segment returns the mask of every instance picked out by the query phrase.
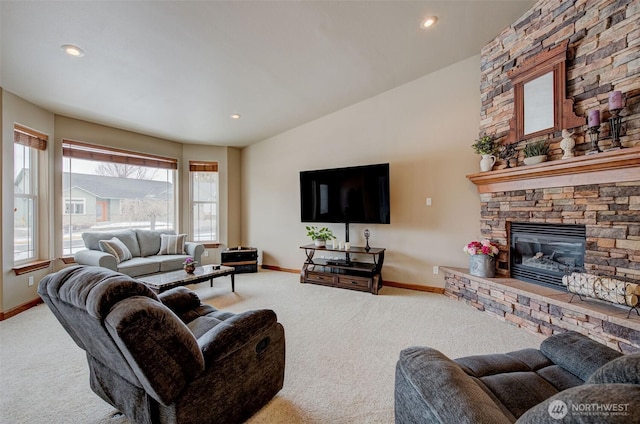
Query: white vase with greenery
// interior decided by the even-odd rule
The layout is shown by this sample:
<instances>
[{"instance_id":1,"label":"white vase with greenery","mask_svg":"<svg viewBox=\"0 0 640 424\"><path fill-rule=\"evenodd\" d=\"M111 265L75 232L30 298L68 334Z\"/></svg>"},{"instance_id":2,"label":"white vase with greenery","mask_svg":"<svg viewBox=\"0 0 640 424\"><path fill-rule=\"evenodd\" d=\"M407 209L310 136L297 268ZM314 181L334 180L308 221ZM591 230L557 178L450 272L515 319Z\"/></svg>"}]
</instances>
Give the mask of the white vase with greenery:
<instances>
[{"instance_id":1,"label":"white vase with greenery","mask_svg":"<svg viewBox=\"0 0 640 424\"><path fill-rule=\"evenodd\" d=\"M324 247L327 240L335 239L335 236L333 235L331 230L326 227L318 228L314 226L306 226L307 236L311 238L314 242L317 247Z\"/></svg>"},{"instance_id":2,"label":"white vase with greenery","mask_svg":"<svg viewBox=\"0 0 640 424\"><path fill-rule=\"evenodd\" d=\"M497 152L498 147L493 136L483 136L474 143L472 147L476 153L481 155L480 166L482 172L490 171L493 167L497 159L494 154Z\"/></svg>"}]
</instances>

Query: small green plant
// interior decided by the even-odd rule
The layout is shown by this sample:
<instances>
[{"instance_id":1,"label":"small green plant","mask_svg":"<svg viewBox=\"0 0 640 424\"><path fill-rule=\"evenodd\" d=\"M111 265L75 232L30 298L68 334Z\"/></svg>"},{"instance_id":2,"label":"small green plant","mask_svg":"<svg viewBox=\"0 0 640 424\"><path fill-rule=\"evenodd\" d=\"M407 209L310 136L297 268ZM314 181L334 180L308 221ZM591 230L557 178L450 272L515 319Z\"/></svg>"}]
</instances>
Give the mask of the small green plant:
<instances>
[{"instance_id":1,"label":"small green plant","mask_svg":"<svg viewBox=\"0 0 640 424\"><path fill-rule=\"evenodd\" d=\"M306 226L307 236L314 240L320 240L325 241L337 238L332 234L332 231L326 227L318 228L314 226Z\"/></svg>"},{"instance_id":2,"label":"small green plant","mask_svg":"<svg viewBox=\"0 0 640 424\"><path fill-rule=\"evenodd\" d=\"M530 143L524 146L523 152L525 157L531 157L538 156L547 155L549 150L549 145L544 141L539 141L537 142Z\"/></svg>"},{"instance_id":3,"label":"small green plant","mask_svg":"<svg viewBox=\"0 0 640 424\"><path fill-rule=\"evenodd\" d=\"M487 155L491 155L496 153L498 149L498 146L493 136L484 136L479 139L473 144L471 146L477 154Z\"/></svg>"}]
</instances>

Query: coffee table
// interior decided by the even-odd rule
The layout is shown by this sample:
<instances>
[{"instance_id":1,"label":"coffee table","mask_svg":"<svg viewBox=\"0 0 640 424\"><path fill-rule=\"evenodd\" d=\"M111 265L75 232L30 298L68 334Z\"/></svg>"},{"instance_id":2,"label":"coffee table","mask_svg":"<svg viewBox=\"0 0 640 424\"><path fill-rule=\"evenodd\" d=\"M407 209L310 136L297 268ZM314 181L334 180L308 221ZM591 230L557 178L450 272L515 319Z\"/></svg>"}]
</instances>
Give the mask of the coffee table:
<instances>
[{"instance_id":1,"label":"coffee table","mask_svg":"<svg viewBox=\"0 0 640 424\"><path fill-rule=\"evenodd\" d=\"M214 269L214 265L205 265L196 267L194 273L190 274L183 270L179 270L145 276L137 277L137 280L142 282L152 289L156 293L160 293L175 287L180 286L195 284L209 280L212 288L214 278L230 275L232 292L235 292L235 269L232 267L215 265L220 269Z\"/></svg>"}]
</instances>

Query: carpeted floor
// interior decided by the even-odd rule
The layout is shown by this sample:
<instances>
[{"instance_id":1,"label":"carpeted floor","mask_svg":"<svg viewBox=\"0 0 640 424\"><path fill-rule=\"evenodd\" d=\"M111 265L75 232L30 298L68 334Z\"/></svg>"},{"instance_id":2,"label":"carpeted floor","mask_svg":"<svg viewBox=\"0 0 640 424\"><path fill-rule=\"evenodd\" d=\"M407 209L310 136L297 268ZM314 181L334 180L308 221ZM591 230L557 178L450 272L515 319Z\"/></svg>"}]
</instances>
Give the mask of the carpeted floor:
<instances>
[{"instance_id":1,"label":"carpeted floor","mask_svg":"<svg viewBox=\"0 0 640 424\"><path fill-rule=\"evenodd\" d=\"M236 293L231 293L228 277L216 280L212 289L205 283L193 287L204 301L218 308L236 312L260 308L274 309L285 329L287 348L285 384L283 390L264 408L250 420L249 424L304 423L393 423L394 368L400 349L414 345L431 346L454 358L467 355L506 351L538 346L542 339L441 295L384 287L379 295L298 283L299 275L272 271L262 271L256 274L236 275ZM0 423L94 423L125 424L130 422L90 391L88 380L88 368L84 355L45 306L40 305L0 323Z\"/></svg>"}]
</instances>

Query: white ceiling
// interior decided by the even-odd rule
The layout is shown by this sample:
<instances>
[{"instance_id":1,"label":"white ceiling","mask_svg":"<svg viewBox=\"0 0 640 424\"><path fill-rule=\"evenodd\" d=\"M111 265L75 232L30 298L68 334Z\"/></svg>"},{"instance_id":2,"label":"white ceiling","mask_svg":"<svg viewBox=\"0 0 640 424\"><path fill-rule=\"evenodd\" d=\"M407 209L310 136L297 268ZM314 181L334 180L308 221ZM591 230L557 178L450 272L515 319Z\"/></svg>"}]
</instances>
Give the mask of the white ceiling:
<instances>
[{"instance_id":1,"label":"white ceiling","mask_svg":"<svg viewBox=\"0 0 640 424\"><path fill-rule=\"evenodd\" d=\"M318 118L479 53L482 47L526 12L535 2L530 0L492 1L49 1L0 1L0 85L7 90L54 113L183 142L235 146L246 146ZM81 59L64 55L61 44L76 44L87 52ZM437 14L439 23L427 31L418 27L423 17ZM232 112L243 115L239 120L229 119Z\"/></svg>"}]
</instances>

